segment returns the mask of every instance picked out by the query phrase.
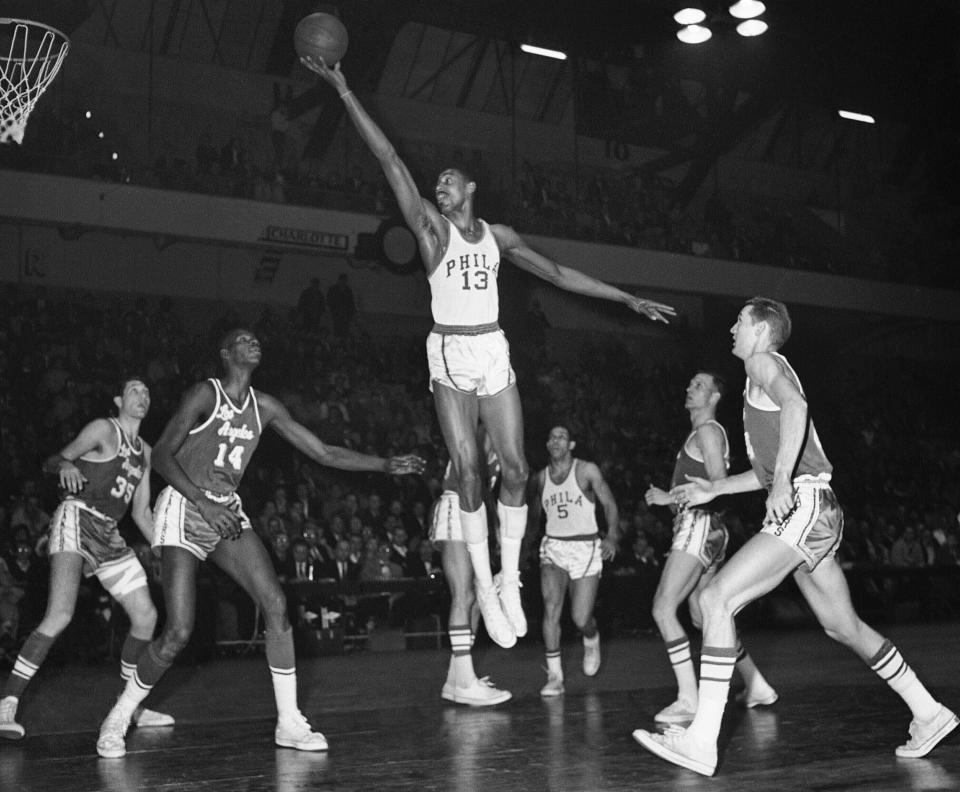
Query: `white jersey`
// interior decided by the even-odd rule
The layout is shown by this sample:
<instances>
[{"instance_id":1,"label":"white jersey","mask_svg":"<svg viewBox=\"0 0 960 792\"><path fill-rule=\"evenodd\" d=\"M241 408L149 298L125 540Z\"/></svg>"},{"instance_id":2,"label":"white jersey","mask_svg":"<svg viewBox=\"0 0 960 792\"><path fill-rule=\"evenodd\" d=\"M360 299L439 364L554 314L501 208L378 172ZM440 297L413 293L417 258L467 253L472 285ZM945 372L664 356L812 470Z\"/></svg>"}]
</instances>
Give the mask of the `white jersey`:
<instances>
[{"instance_id":1,"label":"white jersey","mask_svg":"<svg viewBox=\"0 0 960 792\"><path fill-rule=\"evenodd\" d=\"M482 235L478 242L467 242L450 219L444 218L449 225L449 241L442 261L428 279L432 296L431 308L434 322L438 325L454 328L469 328L495 324L498 319L499 301L497 280L500 263L500 251L488 224L480 219L476 221L482 230Z\"/></svg>"},{"instance_id":2,"label":"white jersey","mask_svg":"<svg viewBox=\"0 0 960 792\"><path fill-rule=\"evenodd\" d=\"M574 459L569 472L565 479L559 484L553 483L548 467L544 472L544 483L541 499L543 510L546 516L546 536L556 538L583 538L596 536L598 532L595 503L584 494L577 483L576 472L578 460Z\"/></svg>"}]
</instances>

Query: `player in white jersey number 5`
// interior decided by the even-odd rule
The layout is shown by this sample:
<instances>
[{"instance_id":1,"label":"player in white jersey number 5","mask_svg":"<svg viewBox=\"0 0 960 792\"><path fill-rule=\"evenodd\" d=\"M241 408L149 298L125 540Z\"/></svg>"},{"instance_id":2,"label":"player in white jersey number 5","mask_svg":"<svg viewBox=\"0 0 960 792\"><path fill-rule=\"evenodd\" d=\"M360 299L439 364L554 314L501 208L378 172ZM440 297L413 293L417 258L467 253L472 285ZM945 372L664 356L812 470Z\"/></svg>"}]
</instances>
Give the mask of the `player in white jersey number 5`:
<instances>
[{"instance_id":1,"label":"player in white jersey number 5","mask_svg":"<svg viewBox=\"0 0 960 792\"><path fill-rule=\"evenodd\" d=\"M490 225L474 216L475 181L459 167L441 171L435 187L436 205L422 198L405 163L348 87L339 65L330 70L321 62L304 59L304 63L336 89L358 131L380 163L406 221L416 237L431 288L434 328L427 342L431 387L447 449L459 476L460 520L476 578L477 598L490 636L502 646L509 647L528 630L520 602L518 560L527 518L525 502L528 468L523 449L523 429L520 402L506 340L499 328L497 279L502 254L519 268L568 291L618 302L659 322L675 312L668 306L636 297L575 270L561 266L532 250L510 226ZM503 470L498 507L502 580L498 599L491 572L476 433L481 418L488 430Z\"/></svg>"},{"instance_id":2,"label":"player in white jersey number 5","mask_svg":"<svg viewBox=\"0 0 960 792\"><path fill-rule=\"evenodd\" d=\"M541 508L546 516L546 531L540 546L541 586L544 604L543 629L548 679L540 694L546 697L558 696L565 691L560 647L561 631L560 621L567 589L571 599L571 618L582 634L584 649L582 668L585 675L594 676L600 668L600 638L593 613L603 561L612 561L617 551L619 536L619 518L616 502L597 465L591 462L574 458L572 454L576 444L566 427L558 426L550 430L547 443L550 464L537 474L533 518L537 525ZM601 539L596 518L596 501L603 507L607 528L607 534Z\"/></svg>"}]
</instances>

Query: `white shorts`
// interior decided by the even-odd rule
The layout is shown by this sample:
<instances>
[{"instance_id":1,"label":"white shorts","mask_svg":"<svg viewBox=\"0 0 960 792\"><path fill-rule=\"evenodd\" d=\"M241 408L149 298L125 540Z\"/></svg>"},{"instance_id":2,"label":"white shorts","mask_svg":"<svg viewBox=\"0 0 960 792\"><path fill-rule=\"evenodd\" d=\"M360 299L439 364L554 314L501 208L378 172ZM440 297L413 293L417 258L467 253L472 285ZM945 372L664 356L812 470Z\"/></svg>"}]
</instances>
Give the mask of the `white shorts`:
<instances>
[{"instance_id":1,"label":"white shorts","mask_svg":"<svg viewBox=\"0 0 960 792\"><path fill-rule=\"evenodd\" d=\"M119 534L116 521L72 498L67 498L59 505L51 519L48 552L52 554L63 552L79 554L84 560L83 570L86 577L96 575L105 589L115 598L119 599L137 589L147 585L146 574L136 555Z\"/></svg>"},{"instance_id":2,"label":"white shorts","mask_svg":"<svg viewBox=\"0 0 960 792\"><path fill-rule=\"evenodd\" d=\"M459 499L458 493L448 490L443 492L434 507L429 539L433 542L448 541L464 542L461 525Z\"/></svg>"},{"instance_id":3,"label":"white shorts","mask_svg":"<svg viewBox=\"0 0 960 792\"><path fill-rule=\"evenodd\" d=\"M718 514L702 509L693 508L681 510L676 516L674 522L674 533L670 551L685 552L697 558L705 570L721 564L725 558L728 541L728 532Z\"/></svg>"},{"instance_id":4,"label":"white shorts","mask_svg":"<svg viewBox=\"0 0 960 792\"><path fill-rule=\"evenodd\" d=\"M495 396L516 382L516 377L510 363L509 345L503 332L497 328L475 335L462 335L431 332L426 343L431 392L436 382L464 393L475 394L479 397Z\"/></svg>"},{"instance_id":5,"label":"white shorts","mask_svg":"<svg viewBox=\"0 0 960 792\"><path fill-rule=\"evenodd\" d=\"M800 554L808 569L812 571L823 559L835 555L842 539L843 514L833 489L825 482L801 479L794 482L796 495L795 506L782 522L770 521L764 523L760 533L769 534L789 544Z\"/></svg>"},{"instance_id":6,"label":"white shorts","mask_svg":"<svg viewBox=\"0 0 960 792\"><path fill-rule=\"evenodd\" d=\"M590 538L566 539L544 536L541 542L539 555L541 566L547 565L556 567L566 572L571 580L600 575L602 570L601 542L599 537Z\"/></svg>"},{"instance_id":7,"label":"white shorts","mask_svg":"<svg viewBox=\"0 0 960 792\"><path fill-rule=\"evenodd\" d=\"M154 547L169 546L179 547L187 550L201 560L205 559L215 548L222 538L219 533L204 520L197 508L172 486L167 486L158 496L154 509ZM235 493L224 495L206 492L206 496L211 500L226 506L239 515L242 530L252 530L252 524L243 510L240 497Z\"/></svg>"}]
</instances>

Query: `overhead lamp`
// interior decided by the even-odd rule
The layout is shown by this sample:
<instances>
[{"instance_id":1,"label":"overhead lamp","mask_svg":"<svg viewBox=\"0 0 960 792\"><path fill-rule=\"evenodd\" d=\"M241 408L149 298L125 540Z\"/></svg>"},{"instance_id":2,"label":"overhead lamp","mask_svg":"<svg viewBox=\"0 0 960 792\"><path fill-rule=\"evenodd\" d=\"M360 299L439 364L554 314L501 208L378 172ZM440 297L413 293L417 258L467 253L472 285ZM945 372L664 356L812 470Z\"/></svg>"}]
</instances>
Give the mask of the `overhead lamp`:
<instances>
[{"instance_id":1,"label":"overhead lamp","mask_svg":"<svg viewBox=\"0 0 960 792\"><path fill-rule=\"evenodd\" d=\"M566 60L568 56L564 52L528 44L521 44L520 48L523 52L534 55L538 55L560 60Z\"/></svg>"},{"instance_id":2,"label":"overhead lamp","mask_svg":"<svg viewBox=\"0 0 960 792\"><path fill-rule=\"evenodd\" d=\"M712 33L710 29L700 25L692 24L682 27L676 34L678 39L682 42L688 44L699 44L707 41L712 37Z\"/></svg>"},{"instance_id":3,"label":"overhead lamp","mask_svg":"<svg viewBox=\"0 0 960 792\"><path fill-rule=\"evenodd\" d=\"M840 117L845 119L864 123L873 124L876 122L873 116L872 116L851 111L839 110L838 113Z\"/></svg>"},{"instance_id":4,"label":"overhead lamp","mask_svg":"<svg viewBox=\"0 0 960 792\"><path fill-rule=\"evenodd\" d=\"M767 23L762 20L756 19L749 19L738 24L736 28L737 32L742 36L747 37L752 37L760 35L766 32L768 28Z\"/></svg>"},{"instance_id":5,"label":"overhead lamp","mask_svg":"<svg viewBox=\"0 0 960 792\"><path fill-rule=\"evenodd\" d=\"M706 17L705 13L702 9L694 7L688 7L680 10L674 16L675 21L679 24L684 26L691 25L695 25L703 22Z\"/></svg>"},{"instance_id":6,"label":"overhead lamp","mask_svg":"<svg viewBox=\"0 0 960 792\"><path fill-rule=\"evenodd\" d=\"M764 13L766 9L764 3L759 0L740 0L729 7L730 14L736 18L745 20L754 18Z\"/></svg>"}]
</instances>

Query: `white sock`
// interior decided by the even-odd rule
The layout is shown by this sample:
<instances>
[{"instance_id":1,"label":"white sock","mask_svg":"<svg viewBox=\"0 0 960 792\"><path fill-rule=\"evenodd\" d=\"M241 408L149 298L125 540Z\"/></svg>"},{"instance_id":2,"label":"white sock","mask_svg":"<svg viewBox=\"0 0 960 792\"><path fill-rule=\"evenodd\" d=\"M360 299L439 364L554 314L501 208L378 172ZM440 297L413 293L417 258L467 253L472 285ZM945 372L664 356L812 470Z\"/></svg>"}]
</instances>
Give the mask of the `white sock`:
<instances>
[{"instance_id":1,"label":"white sock","mask_svg":"<svg viewBox=\"0 0 960 792\"><path fill-rule=\"evenodd\" d=\"M499 536L501 548L501 570L505 579L516 580L519 576L519 560L523 538L526 531L528 508L525 504L518 507L509 506L498 501L497 510L500 525Z\"/></svg>"},{"instance_id":2,"label":"white sock","mask_svg":"<svg viewBox=\"0 0 960 792\"><path fill-rule=\"evenodd\" d=\"M278 669L271 666L270 670L279 719L299 712L297 701L297 678L295 668L287 669Z\"/></svg>"},{"instance_id":3,"label":"white sock","mask_svg":"<svg viewBox=\"0 0 960 792\"><path fill-rule=\"evenodd\" d=\"M481 505L479 509L473 512L460 511L461 526L476 580L477 588L481 590L489 589L493 584L489 550L487 517L485 505Z\"/></svg>"}]
</instances>

